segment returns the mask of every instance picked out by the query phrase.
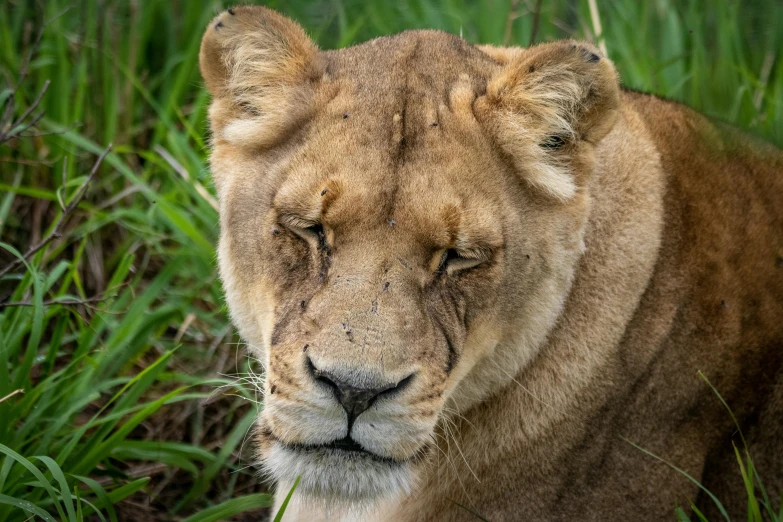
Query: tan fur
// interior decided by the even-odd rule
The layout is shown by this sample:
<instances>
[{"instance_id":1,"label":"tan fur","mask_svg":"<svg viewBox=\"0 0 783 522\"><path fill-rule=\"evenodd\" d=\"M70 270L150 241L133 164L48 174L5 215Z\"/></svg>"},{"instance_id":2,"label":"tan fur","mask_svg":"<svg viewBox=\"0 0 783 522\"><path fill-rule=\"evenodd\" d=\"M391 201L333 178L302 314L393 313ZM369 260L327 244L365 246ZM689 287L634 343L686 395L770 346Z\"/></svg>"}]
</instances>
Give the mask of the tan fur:
<instances>
[{"instance_id":1,"label":"tan fur","mask_svg":"<svg viewBox=\"0 0 783 522\"><path fill-rule=\"evenodd\" d=\"M783 438L783 209L783 153L709 120L680 105L621 90L613 64L588 43L564 41L523 49L474 46L444 32L412 31L336 51L320 52L296 23L262 7L237 7L219 15L206 30L200 57L201 72L214 99L210 113L213 140L212 171L221 206L220 270L233 320L266 371L265 406L256 431L263 466L278 484L278 505L297 476L302 478L285 520L470 520L462 505L489 520L660 520L673 518L673 505L692 499L714 516L714 507L690 481L631 446L628 439L679 465L718 494L735 517L744 513L742 483L734 469L731 419L696 372L701 369L720 390L738 417L770 492L783 488L780 445ZM356 390L385 389L366 410L350 418L335 381ZM349 435L364 453L323 447Z\"/></svg>"}]
</instances>

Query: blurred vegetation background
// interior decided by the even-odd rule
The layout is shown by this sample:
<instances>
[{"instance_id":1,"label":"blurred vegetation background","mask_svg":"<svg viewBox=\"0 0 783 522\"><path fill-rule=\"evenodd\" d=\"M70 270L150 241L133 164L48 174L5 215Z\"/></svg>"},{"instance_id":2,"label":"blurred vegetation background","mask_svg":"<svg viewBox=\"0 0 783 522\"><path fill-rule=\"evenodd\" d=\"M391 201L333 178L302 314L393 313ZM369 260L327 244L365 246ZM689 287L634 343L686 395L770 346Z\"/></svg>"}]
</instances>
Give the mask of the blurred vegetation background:
<instances>
[{"instance_id":1,"label":"blurred vegetation background","mask_svg":"<svg viewBox=\"0 0 783 522\"><path fill-rule=\"evenodd\" d=\"M0 7L0 520L118 520L226 520L260 516L270 501L252 463L251 425L259 407L257 364L249 361L228 320L215 265L217 218L207 164L206 113L209 101L196 67L199 44L206 22L231 3L217 0L5 0ZM324 0L284 0L265 3L300 21L322 48L333 49L411 28L439 28L475 42L522 46L567 37L586 39L601 45L619 69L625 86L678 100L776 143L783 144L783 5L780 0L594 0L441 0Z\"/></svg>"}]
</instances>

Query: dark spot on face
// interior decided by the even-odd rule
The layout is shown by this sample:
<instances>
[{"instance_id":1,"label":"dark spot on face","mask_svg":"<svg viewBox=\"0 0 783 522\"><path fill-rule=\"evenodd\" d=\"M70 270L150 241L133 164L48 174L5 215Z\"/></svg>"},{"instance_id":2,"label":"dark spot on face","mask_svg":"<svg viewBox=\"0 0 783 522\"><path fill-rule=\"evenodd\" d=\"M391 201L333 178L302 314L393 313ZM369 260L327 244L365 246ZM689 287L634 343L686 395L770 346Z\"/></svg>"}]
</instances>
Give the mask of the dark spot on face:
<instances>
[{"instance_id":1,"label":"dark spot on face","mask_svg":"<svg viewBox=\"0 0 783 522\"><path fill-rule=\"evenodd\" d=\"M276 385L272 384L270 388L270 394L273 395L277 390L277 389Z\"/></svg>"},{"instance_id":2,"label":"dark spot on face","mask_svg":"<svg viewBox=\"0 0 783 522\"><path fill-rule=\"evenodd\" d=\"M214 27L215 30L217 30L222 27L223 27L223 26L222 22L218 22Z\"/></svg>"},{"instance_id":3,"label":"dark spot on face","mask_svg":"<svg viewBox=\"0 0 783 522\"><path fill-rule=\"evenodd\" d=\"M429 125L431 127L437 127L438 125L438 123L436 122L430 122Z\"/></svg>"},{"instance_id":4,"label":"dark spot on face","mask_svg":"<svg viewBox=\"0 0 783 522\"><path fill-rule=\"evenodd\" d=\"M728 308L728 305L725 300L721 300L721 307L725 309L726 308Z\"/></svg>"},{"instance_id":5,"label":"dark spot on face","mask_svg":"<svg viewBox=\"0 0 783 522\"><path fill-rule=\"evenodd\" d=\"M600 59L600 58L597 54L593 53L590 53L588 57L588 61L592 63L598 62Z\"/></svg>"},{"instance_id":6,"label":"dark spot on face","mask_svg":"<svg viewBox=\"0 0 783 522\"><path fill-rule=\"evenodd\" d=\"M303 347L302 352L305 353L306 353L309 347L309 344L305 344Z\"/></svg>"},{"instance_id":7,"label":"dark spot on face","mask_svg":"<svg viewBox=\"0 0 783 522\"><path fill-rule=\"evenodd\" d=\"M783 266L783 256L778 256L776 262L778 267L779 266Z\"/></svg>"},{"instance_id":8,"label":"dark spot on face","mask_svg":"<svg viewBox=\"0 0 783 522\"><path fill-rule=\"evenodd\" d=\"M307 301L303 300L300 303L300 307L301 309L305 309L307 305Z\"/></svg>"},{"instance_id":9,"label":"dark spot on face","mask_svg":"<svg viewBox=\"0 0 783 522\"><path fill-rule=\"evenodd\" d=\"M390 285L390 282L388 281L384 283L383 287L383 291L387 291Z\"/></svg>"},{"instance_id":10,"label":"dark spot on face","mask_svg":"<svg viewBox=\"0 0 783 522\"><path fill-rule=\"evenodd\" d=\"M392 218L388 218L387 221L391 227L394 227L396 225L396 221L393 219Z\"/></svg>"},{"instance_id":11,"label":"dark spot on face","mask_svg":"<svg viewBox=\"0 0 783 522\"><path fill-rule=\"evenodd\" d=\"M540 145L543 149L553 150L561 148L565 144L565 140L563 137L556 135L551 135L546 138Z\"/></svg>"},{"instance_id":12,"label":"dark spot on face","mask_svg":"<svg viewBox=\"0 0 783 522\"><path fill-rule=\"evenodd\" d=\"M371 310L373 314L377 314L378 306L378 301L379 300L375 299L372 301Z\"/></svg>"},{"instance_id":13,"label":"dark spot on face","mask_svg":"<svg viewBox=\"0 0 783 522\"><path fill-rule=\"evenodd\" d=\"M321 192L320 195L323 196L328 192L328 188L324 188Z\"/></svg>"},{"instance_id":14,"label":"dark spot on face","mask_svg":"<svg viewBox=\"0 0 783 522\"><path fill-rule=\"evenodd\" d=\"M528 73L534 73L536 68L535 65L530 65L528 69Z\"/></svg>"},{"instance_id":15,"label":"dark spot on face","mask_svg":"<svg viewBox=\"0 0 783 522\"><path fill-rule=\"evenodd\" d=\"M526 259L530 259L531 258L530 254L526 254Z\"/></svg>"},{"instance_id":16,"label":"dark spot on face","mask_svg":"<svg viewBox=\"0 0 783 522\"><path fill-rule=\"evenodd\" d=\"M276 228L272 228L272 230L271 230L274 235L280 235L280 230Z\"/></svg>"},{"instance_id":17,"label":"dark spot on face","mask_svg":"<svg viewBox=\"0 0 783 522\"><path fill-rule=\"evenodd\" d=\"M348 119L350 117L350 113L347 112L343 114L342 118L344 119Z\"/></svg>"},{"instance_id":18,"label":"dark spot on face","mask_svg":"<svg viewBox=\"0 0 783 522\"><path fill-rule=\"evenodd\" d=\"M235 13L233 9L234 8L228 8L227 10L230 15L234 15Z\"/></svg>"}]
</instances>

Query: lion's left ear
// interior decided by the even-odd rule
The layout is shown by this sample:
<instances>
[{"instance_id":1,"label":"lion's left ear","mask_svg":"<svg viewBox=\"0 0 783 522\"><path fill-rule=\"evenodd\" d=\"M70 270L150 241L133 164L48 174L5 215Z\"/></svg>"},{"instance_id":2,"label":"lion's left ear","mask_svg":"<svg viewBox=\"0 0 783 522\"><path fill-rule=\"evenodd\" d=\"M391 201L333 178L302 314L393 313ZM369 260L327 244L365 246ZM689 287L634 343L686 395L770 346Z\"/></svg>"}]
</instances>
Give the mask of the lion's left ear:
<instances>
[{"instance_id":1,"label":"lion's left ear","mask_svg":"<svg viewBox=\"0 0 783 522\"><path fill-rule=\"evenodd\" d=\"M208 26L202 40L199 59L200 69L207 88L214 97L209 116L215 141L226 141L235 145L255 147L268 147L287 135L288 131L310 115L314 98L313 85L324 74L324 63L317 47L296 22L270 9L260 6L238 6L221 13Z\"/></svg>"},{"instance_id":2,"label":"lion's left ear","mask_svg":"<svg viewBox=\"0 0 783 522\"><path fill-rule=\"evenodd\" d=\"M612 128L616 120L620 97L618 76L613 65L597 48L583 42L564 41L540 45L529 49L482 47L483 51L495 59L502 67L488 83L486 95L477 100L475 109L478 117L483 120L502 148L513 160L516 167L527 180L560 200L568 200L575 195L580 185L581 171L592 166L593 148Z\"/></svg>"}]
</instances>

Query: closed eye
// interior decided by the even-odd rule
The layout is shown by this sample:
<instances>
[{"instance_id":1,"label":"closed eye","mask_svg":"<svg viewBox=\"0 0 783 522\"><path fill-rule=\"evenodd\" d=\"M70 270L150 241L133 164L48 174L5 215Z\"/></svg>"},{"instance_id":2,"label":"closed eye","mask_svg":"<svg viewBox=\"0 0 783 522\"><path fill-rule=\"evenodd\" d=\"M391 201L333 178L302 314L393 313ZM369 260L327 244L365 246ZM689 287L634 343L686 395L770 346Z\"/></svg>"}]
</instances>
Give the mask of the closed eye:
<instances>
[{"instance_id":1,"label":"closed eye","mask_svg":"<svg viewBox=\"0 0 783 522\"><path fill-rule=\"evenodd\" d=\"M490 258L489 253L481 249L469 250L460 250L452 248L446 250L442 253L438 267L438 272L451 274L478 266L486 261Z\"/></svg>"},{"instance_id":2,"label":"closed eye","mask_svg":"<svg viewBox=\"0 0 783 522\"><path fill-rule=\"evenodd\" d=\"M322 224L306 221L300 218L294 218L288 217L281 220L281 224L287 229L319 250L325 248L326 244L326 235Z\"/></svg>"}]
</instances>

